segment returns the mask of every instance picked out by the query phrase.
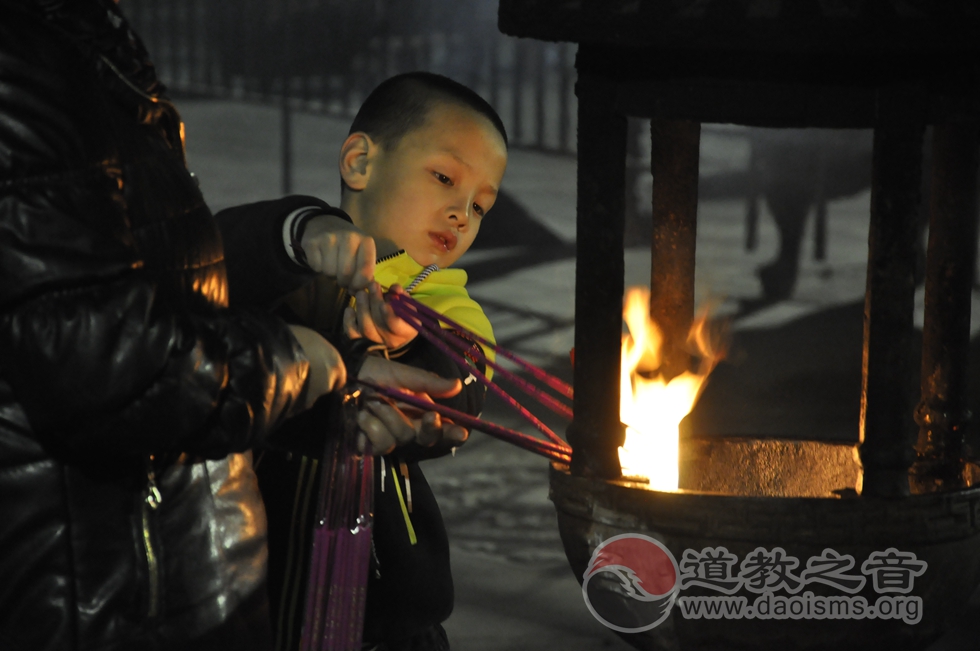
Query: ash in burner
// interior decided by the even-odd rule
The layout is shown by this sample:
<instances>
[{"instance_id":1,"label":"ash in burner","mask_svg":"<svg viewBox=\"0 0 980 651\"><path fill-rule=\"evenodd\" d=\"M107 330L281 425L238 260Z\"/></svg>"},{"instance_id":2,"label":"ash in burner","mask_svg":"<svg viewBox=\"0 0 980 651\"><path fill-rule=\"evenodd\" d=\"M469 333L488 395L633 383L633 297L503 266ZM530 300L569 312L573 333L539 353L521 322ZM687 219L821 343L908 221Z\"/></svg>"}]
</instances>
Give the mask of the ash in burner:
<instances>
[{"instance_id":1,"label":"ash in burner","mask_svg":"<svg viewBox=\"0 0 980 651\"><path fill-rule=\"evenodd\" d=\"M741 496L837 498L856 495L860 467L855 458L853 443L734 437L683 438L680 445L679 486L681 490ZM637 487L643 487L642 482L624 476L625 481L636 482Z\"/></svg>"}]
</instances>

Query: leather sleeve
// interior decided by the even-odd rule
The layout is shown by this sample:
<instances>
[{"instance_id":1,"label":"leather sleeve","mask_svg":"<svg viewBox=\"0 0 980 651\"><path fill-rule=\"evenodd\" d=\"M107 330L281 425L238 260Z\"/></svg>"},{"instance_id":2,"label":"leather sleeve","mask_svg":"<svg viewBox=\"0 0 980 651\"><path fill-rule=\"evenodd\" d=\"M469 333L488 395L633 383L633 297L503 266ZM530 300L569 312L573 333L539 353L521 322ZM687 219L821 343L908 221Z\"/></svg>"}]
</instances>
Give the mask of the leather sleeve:
<instances>
[{"instance_id":1,"label":"leather sleeve","mask_svg":"<svg viewBox=\"0 0 980 651\"><path fill-rule=\"evenodd\" d=\"M98 119L99 102L76 101L77 70L60 68L70 54L38 49L32 43L48 34L17 33L0 26L0 380L8 384L38 437L53 452L102 454L109 453L181 451L216 458L252 447L301 405L309 365L284 323L272 317L219 307L225 293L220 240L206 206L175 217L174 224L149 223L147 229L171 225L174 229L143 239L157 247L139 246L129 219L132 210L157 211L172 193L194 186L175 151L152 128L134 125L152 150L148 161L119 159L124 169L114 169L113 150L100 159L88 123ZM155 257L180 258L181 237L193 244L196 230L212 234L217 258L186 278L192 284L181 293L167 270L160 271ZM140 180L163 187L161 197L148 197L138 192ZM204 296L218 297L210 305ZM193 256L185 268L194 269Z\"/></svg>"}]
</instances>

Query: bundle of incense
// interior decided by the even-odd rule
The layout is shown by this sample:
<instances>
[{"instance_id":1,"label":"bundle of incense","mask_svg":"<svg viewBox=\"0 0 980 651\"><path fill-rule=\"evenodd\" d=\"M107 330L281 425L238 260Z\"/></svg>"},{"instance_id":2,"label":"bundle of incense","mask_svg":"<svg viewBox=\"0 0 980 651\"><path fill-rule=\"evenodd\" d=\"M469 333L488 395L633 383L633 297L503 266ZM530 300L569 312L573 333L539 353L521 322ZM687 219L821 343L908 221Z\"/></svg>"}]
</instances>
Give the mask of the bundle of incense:
<instances>
[{"instance_id":1,"label":"bundle of incense","mask_svg":"<svg viewBox=\"0 0 980 651\"><path fill-rule=\"evenodd\" d=\"M344 423L343 434L338 437L327 437L320 480L316 523L314 527L306 605L300 644L301 651L360 651L362 645L364 613L371 542L373 499L373 462L369 445L363 454L357 451L356 395L347 395L343 405Z\"/></svg>"},{"instance_id":2,"label":"bundle of incense","mask_svg":"<svg viewBox=\"0 0 980 651\"><path fill-rule=\"evenodd\" d=\"M571 461L571 448L564 442L560 445L524 434L436 403L428 401L406 392L380 386L365 380L358 380L358 382L382 395L425 411L434 411L461 425L482 431L494 437L555 461L566 463Z\"/></svg>"},{"instance_id":3,"label":"bundle of incense","mask_svg":"<svg viewBox=\"0 0 980 651\"><path fill-rule=\"evenodd\" d=\"M407 294L390 292L386 295L391 303L401 301L431 321L445 323L448 327L460 332L464 332L475 341L486 347L502 357L509 359L538 379L570 399L574 397L573 388L567 383L505 349L477 334L468 330L456 322L414 299ZM495 364L491 362L491 366L496 369L506 371Z\"/></svg>"},{"instance_id":4,"label":"bundle of incense","mask_svg":"<svg viewBox=\"0 0 980 651\"><path fill-rule=\"evenodd\" d=\"M416 328L421 335L459 364L468 368L479 381L503 399L506 404L516 411L556 444L569 450L566 443L546 425L467 360L466 355L472 355L510 381L546 407L571 420L573 414L570 408L539 388L488 358L478 347L471 347L470 343L452 331L460 332L516 363L536 377L565 395L572 396L572 390L570 386L511 352L471 332L405 294L388 293L389 303L397 316ZM439 323L444 322L451 330L443 329Z\"/></svg>"}]
</instances>

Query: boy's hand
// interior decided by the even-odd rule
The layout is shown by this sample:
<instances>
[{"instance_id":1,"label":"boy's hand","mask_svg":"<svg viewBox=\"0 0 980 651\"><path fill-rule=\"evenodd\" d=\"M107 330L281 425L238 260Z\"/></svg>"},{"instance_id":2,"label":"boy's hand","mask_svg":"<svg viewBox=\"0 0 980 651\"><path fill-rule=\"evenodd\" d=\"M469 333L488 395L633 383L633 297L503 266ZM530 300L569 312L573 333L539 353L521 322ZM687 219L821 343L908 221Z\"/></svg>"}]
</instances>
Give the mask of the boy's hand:
<instances>
[{"instance_id":1,"label":"boy's hand","mask_svg":"<svg viewBox=\"0 0 980 651\"><path fill-rule=\"evenodd\" d=\"M403 346L414 339L418 333L410 324L398 317L385 301L379 285L373 282L363 291L356 294L356 309L346 308L344 316L344 327L349 338L353 339L363 337L378 343L382 343L391 351ZM392 285L390 292L404 293L403 289L398 285Z\"/></svg>"},{"instance_id":2,"label":"boy's hand","mask_svg":"<svg viewBox=\"0 0 980 651\"><path fill-rule=\"evenodd\" d=\"M442 440L458 444L464 443L468 436L468 431L433 412L424 412L417 418L410 418L405 412L413 413L412 408L401 409L385 401L368 399L358 415L358 422L362 431L371 442L374 454L386 454L396 447L414 441L424 446L430 446ZM458 379L448 380L430 372L389 361L379 357L369 356L363 363L358 377L379 385L404 390L428 399L432 396L441 397L451 397L461 391L462 385Z\"/></svg>"},{"instance_id":3,"label":"boy's hand","mask_svg":"<svg viewBox=\"0 0 980 651\"><path fill-rule=\"evenodd\" d=\"M321 215L311 218L303 234L300 244L306 256L307 263L313 271L336 278L339 285L352 293L362 290L373 280L376 260L376 245L374 239L343 219L333 215Z\"/></svg>"}]
</instances>

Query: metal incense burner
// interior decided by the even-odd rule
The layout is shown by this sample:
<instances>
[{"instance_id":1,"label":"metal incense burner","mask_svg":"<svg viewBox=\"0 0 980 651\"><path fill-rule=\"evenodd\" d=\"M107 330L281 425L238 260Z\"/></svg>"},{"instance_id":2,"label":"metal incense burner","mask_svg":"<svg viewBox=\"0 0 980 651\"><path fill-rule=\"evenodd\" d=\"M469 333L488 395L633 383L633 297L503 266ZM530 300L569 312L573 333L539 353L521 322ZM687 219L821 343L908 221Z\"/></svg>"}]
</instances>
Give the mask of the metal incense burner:
<instances>
[{"instance_id":1,"label":"metal incense burner","mask_svg":"<svg viewBox=\"0 0 980 651\"><path fill-rule=\"evenodd\" d=\"M571 466L552 465L551 486L567 557L579 581L597 545L619 533L642 533L662 542L679 561L684 550L723 546L741 559L757 547L779 548L802 561L829 548L861 561L873 552L896 547L929 564L913 590L924 602L921 621L912 625L896 619L685 620L674 608L662 625L623 637L640 649L923 649L951 625L980 580L980 489L973 489L963 434L970 425L965 393L971 293L976 253L977 166L980 105L980 9L972 2L925 3L896 0L583 0L500 0L500 30L515 36L578 43L578 213L577 222L575 418L567 433L574 450ZM690 440L682 443L680 492L655 492L621 479L617 450L624 440L618 412L627 116L652 120L653 215L651 312L666 336L665 364L684 365L682 343L692 321L700 124L706 122L768 127L874 128L874 141L860 433L856 459L851 446L761 439ZM926 125L933 125L932 192L922 359L912 359L916 220ZM908 396L906 378L921 367L921 397ZM876 599L869 581L861 593Z\"/></svg>"}]
</instances>

